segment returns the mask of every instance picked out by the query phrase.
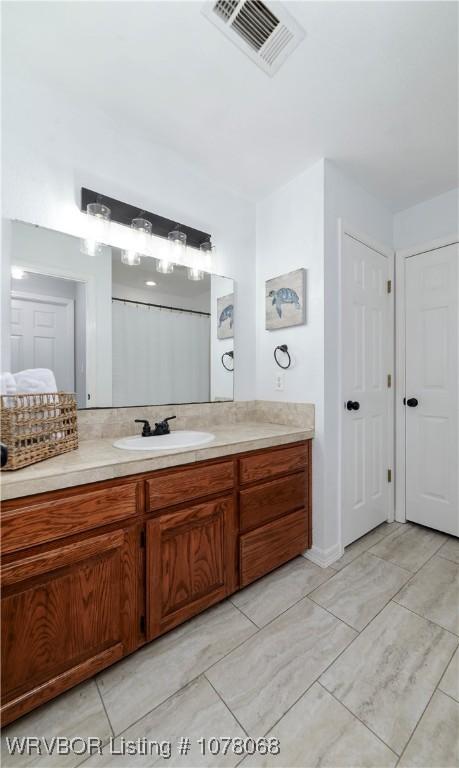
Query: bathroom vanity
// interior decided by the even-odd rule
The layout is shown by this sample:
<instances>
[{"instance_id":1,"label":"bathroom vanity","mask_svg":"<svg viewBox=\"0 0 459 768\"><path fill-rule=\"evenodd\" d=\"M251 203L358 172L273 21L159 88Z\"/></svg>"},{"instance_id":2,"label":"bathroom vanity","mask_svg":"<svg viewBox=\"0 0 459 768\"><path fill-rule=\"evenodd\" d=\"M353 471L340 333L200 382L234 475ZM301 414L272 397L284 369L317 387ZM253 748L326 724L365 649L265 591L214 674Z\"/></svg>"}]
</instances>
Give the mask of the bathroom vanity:
<instances>
[{"instance_id":1,"label":"bathroom vanity","mask_svg":"<svg viewBox=\"0 0 459 768\"><path fill-rule=\"evenodd\" d=\"M311 547L311 440L290 436L283 443L257 449L235 453L199 460L199 454L154 471L135 471L118 478L89 483L76 476L68 488L58 488L59 479L54 478L54 490L34 494L25 480L28 496L19 490L6 496L2 517L2 712L4 725L91 676ZM32 467L24 477L34 476Z\"/></svg>"}]
</instances>

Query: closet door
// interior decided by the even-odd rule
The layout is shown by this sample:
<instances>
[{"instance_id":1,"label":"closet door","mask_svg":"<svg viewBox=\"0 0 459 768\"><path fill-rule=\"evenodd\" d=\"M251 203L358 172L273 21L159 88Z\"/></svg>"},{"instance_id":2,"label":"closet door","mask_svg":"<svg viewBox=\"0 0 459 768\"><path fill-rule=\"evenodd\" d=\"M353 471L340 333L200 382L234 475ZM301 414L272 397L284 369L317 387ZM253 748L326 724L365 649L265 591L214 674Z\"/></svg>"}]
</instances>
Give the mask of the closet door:
<instances>
[{"instance_id":1,"label":"closet door","mask_svg":"<svg viewBox=\"0 0 459 768\"><path fill-rule=\"evenodd\" d=\"M390 274L389 258L346 233L343 239L342 270L342 372L343 392L341 469L342 473L343 543L346 546L388 519L390 498L388 480L390 445L393 438L390 404L391 393L387 376L392 373L391 300L387 285Z\"/></svg>"},{"instance_id":2,"label":"closet door","mask_svg":"<svg viewBox=\"0 0 459 768\"><path fill-rule=\"evenodd\" d=\"M455 535L459 535L459 500L458 487L459 464L458 441L459 395L458 371L459 317L458 309L459 245L455 244L410 257L406 261L406 464L406 519Z\"/></svg>"}]
</instances>

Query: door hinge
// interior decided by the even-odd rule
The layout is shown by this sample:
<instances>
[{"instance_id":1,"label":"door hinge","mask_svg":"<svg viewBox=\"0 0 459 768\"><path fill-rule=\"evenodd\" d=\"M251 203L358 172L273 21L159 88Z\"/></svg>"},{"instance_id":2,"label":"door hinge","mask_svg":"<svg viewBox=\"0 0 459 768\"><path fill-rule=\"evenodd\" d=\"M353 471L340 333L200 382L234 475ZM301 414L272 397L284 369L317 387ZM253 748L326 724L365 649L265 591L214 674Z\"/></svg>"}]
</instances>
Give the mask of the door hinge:
<instances>
[{"instance_id":1,"label":"door hinge","mask_svg":"<svg viewBox=\"0 0 459 768\"><path fill-rule=\"evenodd\" d=\"M145 532L143 529L140 533L140 547L143 548L145 547Z\"/></svg>"},{"instance_id":2,"label":"door hinge","mask_svg":"<svg viewBox=\"0 0 459 768\"><path fill-rule=\"evenodd\" d=\"M142 615L140 618L140 632L143 634L145 634L146 624L145 620L145 616Z\"/></svg>"},{"instance_id":3,"label":"door hinge","mask_svg":"<svg viewBox=\"0 0 459 768\"><path fill-rule=\"evenodd\" d=\"M388 483L391 483L392 481L392 471L393 470L389 469L387 471L387 479Z\"/></svg>"},{"instance_id":4,"label":"door hinge","mask_svg":"<svg viewBox=\"0 0 459 768\"><path fill-rule=\"evenodd\" d=\"M392 282L393 281L389 280L387 282L387 293L390 294L391 294L392 290Z\"/></svg>"},{"instance_id":5,"label":"door hinge","mask_svg":"<svg viewBox=\"0 0 459 768\"><path fill-rule=\"evenodd\" d=\"M390 388L391 388L392 380L391 374L388 374L387 377L387 387Z\"/></svg>"}]
</instances>

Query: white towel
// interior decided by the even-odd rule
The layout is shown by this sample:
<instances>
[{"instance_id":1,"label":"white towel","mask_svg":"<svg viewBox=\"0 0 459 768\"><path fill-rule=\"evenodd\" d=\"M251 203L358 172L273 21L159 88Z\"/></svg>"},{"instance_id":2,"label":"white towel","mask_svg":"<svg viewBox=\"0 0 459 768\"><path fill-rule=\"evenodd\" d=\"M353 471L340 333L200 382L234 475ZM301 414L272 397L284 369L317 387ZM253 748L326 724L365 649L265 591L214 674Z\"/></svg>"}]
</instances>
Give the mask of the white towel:
<instances>
[{"instance_id":1,"label":"white towel","mask_svg":"<svg viewBox=\"0 0 459 768\"><path fill-rule=\"evenodd\" d=\"M40 368L34 369L27 369L14 374L18 394L45 394L58 392L54 374L50 369ZM60 412L59 408L54 411L48 409L46 412L35 414L49 417L58 416ZM62 433L58 432L51 435L51 440L62 438ZM31 432L41 432L41 426L38 424L31 428ZM55 398L47 398L47 405L51 404Z\"/></svg>"},{"instance_id":2,"label":"white towel","mask_svg":"<svg viewBox=\"0 0 459 768\"><path fill-rule=\"evenodd\" d=\"M14 377L18 393L54 393L58 391L54 374L50 369L37 368L35 369L27 369L14 374Z\"/></svg>"},{"instance_id":3,"label":"white towel","mask_svg":"<svg viewBox=\"0 0 459 768\"><path fill-rule=\"evenodd\" d=\"M0 374L0 395L13 395L17 393L17 387L15 379L13 375L9 372L4 373Z\"/></svg>"},{"instance_id":4,"label":"white towel","mask_svg":"<svg viewBox=\"0 0 459 768\"><path fill-rule=\"evenodd\" d=\"M14 395L17 393L17 389L16 382L13 375L9 372L5 372L0 375L0 394L6 396L10 395ZM5 397L3 401L3 405L8 408L14 406L15 402L14 398Z\"/></svg>"}]
</instances>

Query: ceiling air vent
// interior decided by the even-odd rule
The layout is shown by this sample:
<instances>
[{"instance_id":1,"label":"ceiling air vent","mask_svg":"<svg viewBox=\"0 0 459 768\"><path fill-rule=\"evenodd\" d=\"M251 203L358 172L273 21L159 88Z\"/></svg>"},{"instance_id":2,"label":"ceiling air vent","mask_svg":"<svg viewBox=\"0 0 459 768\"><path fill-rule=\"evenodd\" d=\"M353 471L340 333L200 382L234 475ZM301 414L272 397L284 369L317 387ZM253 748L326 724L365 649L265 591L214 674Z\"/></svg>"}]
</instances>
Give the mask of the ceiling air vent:
<instances>
[{"instance_id":1,"label":"ceiling air vent","mask_svg":"<svg viewBox=\"0 0 459 768\"><path fill-rule=\"evenodd\" d=\"M276 2L274 11L267 3L257 0L216 0L212 2L206 2L203 11L204 15L268 74L273 75L304 37L304 31L280 3Z\"/></svg>"}]
</instances>

